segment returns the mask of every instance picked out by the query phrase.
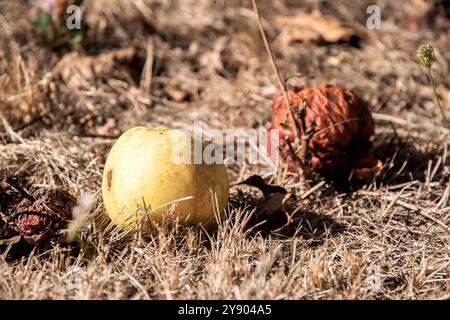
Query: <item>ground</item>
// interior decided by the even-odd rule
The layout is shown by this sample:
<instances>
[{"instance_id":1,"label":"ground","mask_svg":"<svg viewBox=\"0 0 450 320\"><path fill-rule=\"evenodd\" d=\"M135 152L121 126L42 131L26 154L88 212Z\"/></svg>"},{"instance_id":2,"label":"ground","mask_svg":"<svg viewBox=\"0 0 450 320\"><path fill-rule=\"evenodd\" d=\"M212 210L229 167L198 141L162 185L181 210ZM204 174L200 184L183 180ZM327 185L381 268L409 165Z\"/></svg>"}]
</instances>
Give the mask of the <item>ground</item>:
<instances>
[{"instance_id":1,"label":"ground","mask_svg":"<svg viewBox=\"0 0 450 320\"><path fill-rule=\"evenodd\" d=\"M291 80L301 85L340 84L352 90L367 103L375 118L374 155L384 163L380 175L365 184L340 187L328 182L306 194L318 182L298 180L298 174L279 171L264 178L296 195L291 210L296 212L289 227L278 231L253 229L249 222L261 209L263 198L258 190L242 186L231 186L229 209L216 230L207 230L197 227L177 227L170 223L163 224L152 236L126 235L108 225L100 191L103 166L115 138L127 129L136 125L191 128L196 119L218 129L267 127L271 119L271 98L277 83L259 34L257 21L249 1L86 0L82 8L83 40L77 44L64 43L55 45L32 31L38 10L35 1L0 1L0 162L2 175L17 176L25 188L31 191L53 187L65 188L78 197L85 191L95 193L95 206L91 213L92 220L76 244L55 243L46 250L27 250L17 253L14 247L0 247L0 299L401 299L450 298L450 264L449 245L450 183L449 132L445 128L426 73L417 60L416 51L423 43L432 43L436 52L432 70L439 94L449 118L450 90L450 21L445 14L435 14L432 22L416 23L414 19L423 9L419 1L380 1L381 30L366 29L367 7L374 1L259 1L265 27L282 75L286 78L298 74L304 75ZM276 22L276 16L293 16L299 10L333 16L358 32L359 41L282 42L286 29ZM233 165L228 167L231 184L236 184L252 174L264 172L262 168L249 165ZM10 190L2 194L2 218L19 195ZM117 56L89 62L89 57L111 53Z\"/></svg>"}]
</instances>

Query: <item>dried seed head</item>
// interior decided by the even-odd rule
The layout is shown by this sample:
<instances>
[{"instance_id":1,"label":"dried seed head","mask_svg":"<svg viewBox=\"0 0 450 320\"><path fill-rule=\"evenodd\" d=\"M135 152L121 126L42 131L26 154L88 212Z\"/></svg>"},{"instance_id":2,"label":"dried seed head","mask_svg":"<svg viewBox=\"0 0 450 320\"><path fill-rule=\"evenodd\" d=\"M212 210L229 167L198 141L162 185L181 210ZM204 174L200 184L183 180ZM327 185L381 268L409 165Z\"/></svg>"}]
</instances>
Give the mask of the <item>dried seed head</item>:
<instances>
[{"instance_id":1,"label":"dried seed head","mask_svg":"<svg viewBox=\"0 0 450 320\"><path fill-rule=\"evenodd\" d=\"M430 69L433 63L434 57L434 51L433 47L429 44L425 44L427 45L422 45L417 52L417 56L422 65L427 69Z\"/></svg>"},{"instance_id":2,"label":"dried seed head","mask_svg":"<svg viewBox=\"0 0 450 320\"><path fill-rule=\"evenodd\" d=\"M71 217L70 209L76 204L75 198L69 193L67 191L59 189L54 189L42 192L42 191L35 194L36 201L32 202L28 199L23 199L16 207L14 215L14 229L21 235L27 236L39 234L51 229L57 230L65 227L67 222Z\"/></svg>"}]
</instances>

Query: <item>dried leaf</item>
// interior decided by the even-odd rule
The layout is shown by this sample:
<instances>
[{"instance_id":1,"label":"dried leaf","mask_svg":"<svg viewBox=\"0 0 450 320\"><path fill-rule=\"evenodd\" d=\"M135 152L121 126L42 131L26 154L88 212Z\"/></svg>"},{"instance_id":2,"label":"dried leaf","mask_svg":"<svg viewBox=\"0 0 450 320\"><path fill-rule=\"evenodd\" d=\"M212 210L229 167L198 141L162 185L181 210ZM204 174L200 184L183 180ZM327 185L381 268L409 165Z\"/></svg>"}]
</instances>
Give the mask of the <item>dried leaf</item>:
<instances>
[{"instance_id":1,"label":"dried leaf","mask_svg":"<svg viewBox=\"0 0 450 320\"><path fill-rule=\"evenodd\" d=\"M276 230L284 227L290 224L292 221L291 217L286 209L286 202L293 196L286 189L280 186L267 184L261 176L257 175L253 175L242 182L239 185L243 184L258 188L263 193L265 201L263 208L256 217L256 224L263 222L264 228L268 228L271 230Z\"/></svg>"},{"instance_id":2,"label":"dried leaf","mask_svg":"<svg viewBox=\"0 0 450 320\"><path fill-rule=\"evenodd\" d=\"M266 215L268 215L272 214L276 212L285 212L285 207L286 203L290 198L293 195L290 193L282 193L276 192L268 199L267 200L263 208L262 213Z\"/></svg>"},{"instance_id":3,"label":"dried leaf","mask_svg":"<svg viewBox=\"0 0 450 320\"><path fill-rule=\"evenodd\" d=\"M0 246L16 245L25 244L30 244L39 247L46 244L50 239L54 238L54 233L52 232L45 232L40 234L29 236L16 235L9 238L1 239L0 240Z\"/></svg>"},{"instance_id":4,"label":"dried leaf","mask_svg":"<svg viewBox=\"0 0 450 320\"><path fill-rule=\"evenodd\" d=\"M287 190L284 188L279 186L267 184L261 176L257 175L253 175L251 176L245 180L237 184L244 184L246 185L255 187L259 189L263 194L265 199L268 200L272 195L276 193L283 194L287 194Z\"/></svg>"},{"instance_id":5,"label":"dried leaf","mask_svg":"<svg viewBox=\"0 0 450 320\"><path fill-rule=\"evenodd\" d=\"M370 161L371 165L367 164L366 163L364 167L354 169L352 173L352 179L355 179L361 181L369 181L373 179L374 177L378 176L382 169L383 165L383 163L379 160L372 159L368 159L368 163Z\"/></svg>"},{"instance_id":6,"label":"dried leaf","mask_svg":"<svg viewBox=\"0 0 450 320\"><path fill-rule=\"evenodd\" d=\"M257 188L263 193L265 201L266 201L262 210L262 214L267 215L272 214L276 212L284 212L286 202L293 195L290 193L288 193L286 189L280 186L267 184L261 176L257 175L253 175L239 184L243 184Z\"/></svg>"},{"instance_id":7,"label":"dried leaf","mask_svg":"<svg viewBox=\"0 0 450 320\"><path fill-rule=\"evenodd\" d=\"M450 19L450 9L448 0L436 0L432 1L418 0L411 0L410 13L405 15L402 21L402 26L412 31L415 31L427 28L433 27L438 19Z\"/></svg>"},{"instance_id":8,"label":"dried leaf","mask_svg":"<svg viewBox=\"0 0 450 320\"><path fill-rule=\"evenodd\" d=\"M0 239L0 246L5 246L13 244L16 244L20 242L23 236L17 235L10 238L2 239Z\"/></svg>"},{"instance_id":9,"label":"dried leaf","mask_svg":"<svg viewBox=\"0 0 450 320\"><path fill-rule=\"evenodd\" d=\"M88 88L91 86L91 82L97 78L109 76L115 73L120 65L129 64L133 59L135 55L135 48L125 48L116 50L95 56L82 56L77 52L70 53L63 56L53 69L52 72L54 78L59 78L65 82L70 88Z\"/></svg>"},{"instance_id":10,"label":"dried leaf","mask_svg":"<svg viewBox=\"0 0 450 320\"><path fill-rule=\"evenodd\" d=\"M179 102L183 101L184 100L189 97L190 94L187 89L186 91L183 87L182 81L178 79L172 79L164 88L167 93L174 101Z\"/></svg>"},{"instance_id":11,"label":"dried leaf","mask_svg":"<svg viewBox=\"0 0 450 320\"><path fill-rule=\"evenodd\" d=\"M280 39L282 44L287 45L293 42L303 42L316 41L321 39L332 43L340 41L348 42L355 37L359 38L354 29L343 26L341 22L334 17L322 15L319 11L314 11L309 14L299 11L295 16L279 16L275 17L275 22L280 25L286 28Z\"/></svg>"},{"instance_id":12,"label":"dried leaf","mask_svg":"<svg viewBox=\"0 0 450 320\"><path fill-rule=\"evenodd\" d=\"M52 232L43 232L45 233L37 234L38 235L24 236L23 239L28 243L34 245L38 245L43 244L48 240L50 239L53 234Z\"/></svg>"},{"instance_id":13,"label":"dried leaf","mask_svg":"<svg viewBox=\"0 0 450 320\"><path fill-rule=\"evenodd\" d=\"M214 72L219 71L224 69L222 58L222 53L226 47L230 37L225 36L221 36L214 44L213 49L206 52L202 54L199 58L199 62L202 67L208 70L213 73Z\"/></svg>"}]
</instances>

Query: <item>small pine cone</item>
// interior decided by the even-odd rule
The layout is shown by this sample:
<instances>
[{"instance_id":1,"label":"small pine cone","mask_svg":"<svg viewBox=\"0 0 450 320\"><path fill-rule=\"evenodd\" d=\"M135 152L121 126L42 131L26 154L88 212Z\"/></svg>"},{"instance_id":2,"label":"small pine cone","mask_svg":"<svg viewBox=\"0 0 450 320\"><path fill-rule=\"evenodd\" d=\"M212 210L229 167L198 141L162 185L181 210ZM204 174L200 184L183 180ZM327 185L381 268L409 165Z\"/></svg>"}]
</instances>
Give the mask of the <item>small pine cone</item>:
<instances>
[{"instance_id":1,"label":"small pine cone","mask_svg":"<svg viewBox=\"0 0 450 320\"><path fill-rule=\"evenodd\" d=\"M20 235L29 236L42 233L50 229L58 230L64 228L67 222L71 217L71 208L75 205L76 200L71 194L64 190L56 189L37 192L34 196L36 200L33 204L29 199L23 199L16 207L14 217L14 228Z\"/></svg>"},{"instance_id":2,"label":"small pine cone","mask_svg":"<svg viewBox=\"0 0 450 320\"><path fill-rule=\"evenodd\" d=\"M302 88L297 91L289 89L288 96L292 106L302 108L302 101L306 100L306 112L305 119L306 127L310 128L313 122L315 122L314 136L309 140L310 160L309 165L312 172L330 178L347 177L351 170L374 166L378 161L370 157L370 150L371 144L369 139L374 133L374 121L368 108L358 100L352 92L340 86L320 86L309 88ZM281 155L287 158L290 151L286 148L287 143L286 138L290 142L294 141L294 125L301 128L297 113L295 117L295 125L289 115L289 111L286 105L282 91L276 91L273 97L271 129L279 129ZM298 168L299 164L291 161L289 166L291 170Z\"/></svg>"}]
</instances>

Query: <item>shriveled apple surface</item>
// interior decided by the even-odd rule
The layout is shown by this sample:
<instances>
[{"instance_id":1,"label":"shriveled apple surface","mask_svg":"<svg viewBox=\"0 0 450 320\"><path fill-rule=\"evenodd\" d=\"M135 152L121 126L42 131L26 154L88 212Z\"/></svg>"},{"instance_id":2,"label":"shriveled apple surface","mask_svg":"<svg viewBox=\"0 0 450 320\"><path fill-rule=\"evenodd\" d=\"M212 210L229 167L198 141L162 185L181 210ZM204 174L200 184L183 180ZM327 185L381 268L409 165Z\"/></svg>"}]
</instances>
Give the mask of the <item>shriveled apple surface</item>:
<instances>
[{"instance_id":1,"label":"shriveled apple surface","mask_svg":"<svg viewBox=\"0 0 450 320\"><path fill-rule=\"evenodd\" d=\"M127 237L107 227L100 191L103 165L116 136L133 126L167 126L191 129L195 120L202 120L213 129L264 127L270 122L271 100L276 81L263 47L254 15L248 1L146 1L102 0L87 1L83 21L88 28L79 51L71 54L70 47L52 49L33 34L31 22L37 10L30 1L0 1L0 168L5 175L19 175L27 189L32 191L44 187L64 187L78 196L86 190L96 194L91 226L83 234L83 251L76 245L58 245L44 252L19 252L2 247L0 253L0 299L94 299L251 298L328 299L353 298L365 299L384 298L391 299L448 298L450 269L449 247L450 183L449 133L443 127L426 74L417 61L415 52L422 43L432 43L437 51L433 70L438 92L450 118L450 85L448 73L450 62L449 18L442 11L433 22L427 20L423 2L417 1L382 2L381 11L381 30L366 30L367 8L373 1L307 1L301 8L294 0L261 1L260 7L282 74L287 77L300 73L305 76L297 80L300 85L342 84L368 102L376 123L374 154L385 164L381 174L370 184L340 188L327 183L303 198L310 187L295 180L292 174L278 173L267 178L296 195L288 210L296 212L289 227L277 231L269 225L251 230L251 215L257 216L263 208L262 193L240 185L231 189L230 208L217 229L207 231L199 227L177 227L167 220L152 237ZM305 21L320 21L304 17L315 9L337 21L322 20L317 32L298 33L295 28ZM258 166L232 165L228 167L232 184L262 171Z\"/></svg>"}]
</instances>

